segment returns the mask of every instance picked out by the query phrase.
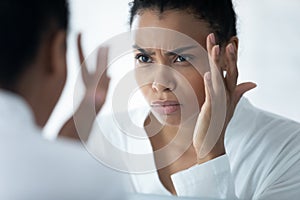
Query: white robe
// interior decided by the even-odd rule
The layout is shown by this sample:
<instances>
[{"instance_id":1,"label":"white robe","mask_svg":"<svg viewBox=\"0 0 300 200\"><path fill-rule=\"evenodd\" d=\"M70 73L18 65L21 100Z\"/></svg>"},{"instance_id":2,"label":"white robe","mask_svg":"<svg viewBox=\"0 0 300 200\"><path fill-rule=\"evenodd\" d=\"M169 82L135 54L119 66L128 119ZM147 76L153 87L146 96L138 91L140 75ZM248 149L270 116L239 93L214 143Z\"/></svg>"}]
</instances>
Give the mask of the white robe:
<instances>
[{"instance_id":1,"label":"white robe","mask_svg":"<svg viewBox=\"0 0 300 200\"><path fill-rule=\"evenodd\" d=\"M68 200L77 200L87 199L91 200L102 199L124 199L125 197L123 184L119 174L102 165L87 152L81 144L62 140L53 142L43 139L40 128L35 125L33 114L24 100L18 96L14 94L0 90L0 189L0 200L31 200L35 199L46 200L53 200L57 199Z\"/></svg>"},{"instance_id":2,"label":"white robe","mask_svg":"<svg viewBox=\"0 0 300 200\"><path fill-rule=\"evenodd\" d=\"M256 108L250 104L247 99L242 98L237 106L234 115L227 128L225 138L226 155L221 156L205 163L195 166L172 175L171 177L178 196L201 197L207 197L219 199L254 199L271 200L299 199L300 195L300 124L295 122ZM143 126L145 120L149 112L149 108L143 108L124 113L100 117L94 127L89 142L89 148L105 162L112 166L126 171L126 166L129 172L136 172L131 174L132 183L134 188L137 193L147 193L163 195L171 195L164 187L160 181L155 166L151 145ZM122 165L114 161L114 159L124 159L126 164ZM128 152L128 155L118 155L117 149L121 152ZM139 158L128 156L129 155L146 155ZM103 143L108 143L112 145L105 149L104 147L109 145ZM102 158L109 153L110 158Z\"/></svg>"}]
</instances>

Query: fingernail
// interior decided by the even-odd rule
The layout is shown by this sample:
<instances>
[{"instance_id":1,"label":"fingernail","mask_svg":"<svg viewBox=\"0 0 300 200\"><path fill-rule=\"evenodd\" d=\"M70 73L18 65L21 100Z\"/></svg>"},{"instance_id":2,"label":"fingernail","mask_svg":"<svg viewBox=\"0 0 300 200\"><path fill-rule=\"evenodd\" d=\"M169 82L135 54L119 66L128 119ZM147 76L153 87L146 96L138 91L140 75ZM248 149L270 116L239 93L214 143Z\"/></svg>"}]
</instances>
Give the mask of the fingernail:
<instances>
[{"instance_id":1,"label":"fingernail","mask_svg":"<svg viewBox=\"0 0 300 200\"><path fill-rule=\"evenodd\" d=\"M229 48L229 52L232 54L234 54L234 48L232 44L230 43L228 47Z\"/></svg>"},{"instance_id":2,"label":"fingernail","mask_svg":"<svg viewBox=\"0 0 300 200\"><path fill-rule=\"evenodd\" d=\"M208 71L205 75L205 79L208 81L211 81L211 73L209 72Z\"/></svg>"},{"instance_id":3,"label":"fingernail","mask_svg":"<svg viewBox=\"0 0 300 200\"><path fill-rule=\"evenodd\" d=\"M216 42L214 34L215 33L211 33L210 35L210 39L212 44L216 44Z\"/></svg>"}]
</instances>

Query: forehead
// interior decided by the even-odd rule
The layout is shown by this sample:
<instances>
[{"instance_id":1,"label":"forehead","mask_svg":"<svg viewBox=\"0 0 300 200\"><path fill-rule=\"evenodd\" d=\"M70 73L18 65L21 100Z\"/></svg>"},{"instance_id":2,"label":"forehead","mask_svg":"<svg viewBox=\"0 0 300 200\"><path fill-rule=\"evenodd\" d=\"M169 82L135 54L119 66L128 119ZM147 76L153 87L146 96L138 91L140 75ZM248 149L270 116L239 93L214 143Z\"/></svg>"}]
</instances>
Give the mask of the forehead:
<instances>
[{"instance_id":1,"label":"forehead","mask_svg":"<svg viewBox=\"0 0 300 200\"><path fill-rule=\"evenodd\" d=\"M197 18L192 14L187 11L167 10L161 13L155 10L143 10L135 16L132 26L132 30L137 30L145 28L150 28L154 30L156 27L156 31L152 31L152 33L143 31L137 31L136 34L135 40L142 40L152 44L155 43L166 43L167 46L175 42L186 43L189 37L191 42L193 40L205 48L206 46L206 38L210 31L208 23L203 20ZM171 30L169 31L158 31L164 29ZM179 34L175 34L176 31Z\"/></svg>"}]
</instances>

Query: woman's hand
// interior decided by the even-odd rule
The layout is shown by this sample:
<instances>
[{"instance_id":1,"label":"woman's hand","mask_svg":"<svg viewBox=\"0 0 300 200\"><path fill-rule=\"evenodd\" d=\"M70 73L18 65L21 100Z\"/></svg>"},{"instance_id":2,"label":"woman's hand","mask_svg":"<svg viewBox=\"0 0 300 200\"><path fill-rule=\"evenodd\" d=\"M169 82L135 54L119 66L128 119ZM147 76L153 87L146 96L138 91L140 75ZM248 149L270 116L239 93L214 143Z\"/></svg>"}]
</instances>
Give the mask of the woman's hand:
<instances>
[{"instance_id":1,"label":"woman's hand","mask_svg":"<svg viewBox=\"0 0 300 200\"><path fill-rule=\"evenodd\" d=\"M104 47L100 47L98 51L97 63L95 72L91 73L88 70L85 62L85 58L82 50L81 41L81 34L79 34L77 40L77 44L79 57L82 68L82 77L86 90L85 96L83 100L87 103L95 103L95 110L97 114L101 109L105 101L107 93L110 80L110 78L108 77L106 72L108 52L108 48Z\"/></svg>"},{"instance_id":2,"label":"woman's hand","mask_svg":"<svg viewBox=\"0 0 300 200\"><path fill-rule=\"evenodd\" d=\"M226 62L221 62L220 55L220 46L216 44L214 34L210 34L207 38L207 48L210 67L210 72L205 72L204 77L205 91L206 97L200 113L198 117L194 132L193 143L197 156L197 161L199 164L215 158L224 154L225 154L224 139L227 126L232 117L237 104L244 93L256 87L256 84L249 82L237 85L238 72L237 65L237 50L232 43L228 44L225 49L225 55ZM224 63L226 63L226 67L224 67Z\"/></svg>"},{"instance_id":3,"label":"woman's hand","mask_svg":"<svg viewBox=\"0 0 300 200\"><path fill-rule=\"evenodd\" d=\"M96 116L101 109L105 101L110 80L106 73L108 52L108 48L99 48L98 53L97 59L96 70L92 73L88 71L85 61L85 58L82 50L81 41L81 36L79 33L77 40L78 53L81 66L82 66L82 77L86 90L84 97L77 110L74 114L65 124L58 135L62 136L85 141L87 140ZM76 124L75 120L76 118Z\"/></svg>"}]
</instances>

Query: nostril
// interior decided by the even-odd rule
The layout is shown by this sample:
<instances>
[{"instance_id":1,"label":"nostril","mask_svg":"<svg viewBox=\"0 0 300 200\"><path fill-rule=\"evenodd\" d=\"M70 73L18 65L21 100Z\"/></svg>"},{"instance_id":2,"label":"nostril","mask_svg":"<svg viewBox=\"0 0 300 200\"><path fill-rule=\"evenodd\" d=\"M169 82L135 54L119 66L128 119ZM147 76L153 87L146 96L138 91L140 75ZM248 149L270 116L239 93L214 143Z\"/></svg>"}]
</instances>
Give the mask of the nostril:
<instances>
[{"instance_id":1,"label":"nostril","mask_svg":"<svg viewBox=\"0 0 300 200\"><path fill-rule=\"evenodd\" d=\"M167 86L168 91L174 91L176 87L176 85L174 81L168 83L168 88Z\"/></svg>"},{"instance_id":2,"label":"nostril","mask_svg":"<svg viewBox=\"0 0 300 200\"><path fill-rule=\"evenodd\" d=\"M172 92L175 88L174 84L170 83L170 82L165 84L157 83L158 82L154 82L153 81L152 86L153 91L160 92Z\"/></svg>"},{"instance_id":3,"label":"nostril","mask_svg":"<svg viewBox=\"0 0 300 200\"><path fill-rule=\"evenodd\" d=\"M171 92L173 90L170 88L165 88L164 91L167 92Z\"/></svg>"}]
</instances>

